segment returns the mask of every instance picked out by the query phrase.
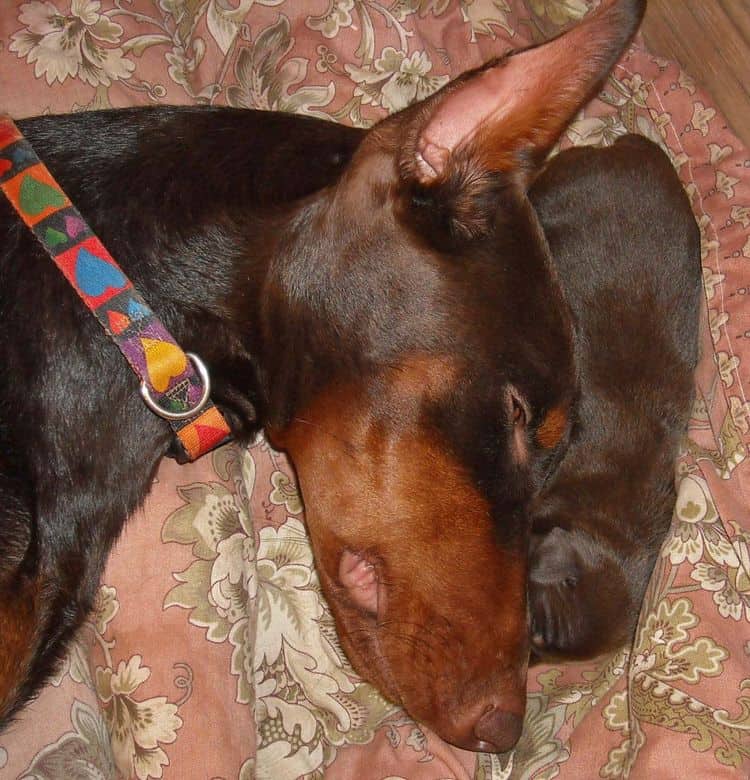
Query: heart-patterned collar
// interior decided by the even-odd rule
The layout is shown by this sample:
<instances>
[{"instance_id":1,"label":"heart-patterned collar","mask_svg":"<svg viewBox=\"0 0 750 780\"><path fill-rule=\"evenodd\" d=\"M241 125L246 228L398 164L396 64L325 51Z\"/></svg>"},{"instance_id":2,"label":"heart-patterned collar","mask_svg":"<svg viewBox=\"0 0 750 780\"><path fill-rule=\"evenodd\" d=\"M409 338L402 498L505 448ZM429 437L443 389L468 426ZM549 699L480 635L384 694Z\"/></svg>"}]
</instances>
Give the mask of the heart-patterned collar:
<instances>
[{"instance_id":1,"label":"heart-patterned collar","mask_svg":"<svg viewBox=\"0 0 750 780\"><path fill-rule=\"evenodd\" d=\"M192 461L231 438L229 426L211 401L209 377L204 365L196 355L184 352L147 304L68 198L11 119L0 115L0 187L25 224L34 234L81 299L117 346L141 381L141 394L148 408L171 424L179 444L175 456L179 462Z\"/></svg>"}]
</instances>

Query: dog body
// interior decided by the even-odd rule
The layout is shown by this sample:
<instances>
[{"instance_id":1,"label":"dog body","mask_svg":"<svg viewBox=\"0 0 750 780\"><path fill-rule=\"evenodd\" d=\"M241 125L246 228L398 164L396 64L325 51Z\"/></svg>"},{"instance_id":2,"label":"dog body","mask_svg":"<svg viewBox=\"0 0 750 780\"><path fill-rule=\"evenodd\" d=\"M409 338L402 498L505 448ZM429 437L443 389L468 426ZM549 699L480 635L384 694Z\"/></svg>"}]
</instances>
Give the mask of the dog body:
<instances>
[{"instance_id":1,"label":"dog body","mask_svg":"<svg viewBox=\"0 0 750 780\"><path fill-rule=\"evenodd\" d=\"M645 588L675 506L674 461L693 397L693 373L696 366L701 283L700 238L690 204L668 159L651 141L628 135L606 150L577 149L562 153L536 181L530 195L540 217L576 322L576 351L580 374L581 396L571 442L559 468L533 504L529 597L532 651L541 658L587 658L622 646L632 638Z\"/></svg>"},{"instance_id":2,"label":"dog body","mask_svg":"<svg viewBox=\"0 0 750 780\"><path fill-rule=\"evenodd\" d=\"M0 324L2 335L0 346L0 452L3 496L0 608L4 630L0 646L0 712L5 715L36 689L91 606L106 557L126 518L143 501L159 458L170 449L171 431L140 402L136 377L70 286L4 200L0 198ZM269 242L262 231L273 230L258 214L284 214L282 205L330 183L361 138L358 132L292 117L196 109L131 110L28 120L18 124L148 301L153 303L175 336L203 355L211 368L214 396L228 412L237 436L249 435L258 416L260 385L255 360L261 338L255 313L231 297L239 292L258 299ZM218 134L252 137L257 155L224 147L228 167L217 166L210 150ZM320 150L319 167L306 168L306 177L274 177L280 156L290 171L299 161L295 154L312 146ZM278 143L286 135L296 142Z\"/></svg>"},{"instance_id":3,"label":"dog body","mask_svg":"<svg viewBox=\"0 0 750 780\"><path fill-rule=\"evenodd\" d=\"M566 124L610 70L635 30L643 13L643 0L608 0L579 26L552 42L492 62L366 132L299 117L225 109L136 109L19 122L35 149L151 307L184 348L199 355L212 372L213 398L242 440L262 425L274 444L287 450L297 470L322 585L336 618L345 649L357 670L447 740L470 749L506 750L518 740L525 703L528 504L565 451L576 390L572 320L526 187ZM142 406L134 376L46 255L5 203L0 203L0 537L0 720L7 720L38 690L91 606L108 551L129 514L141 503L158 460L170 449L171 429ZM466 564L447 583L444 574L460 556Z\"/></svg>"}]
</instances>

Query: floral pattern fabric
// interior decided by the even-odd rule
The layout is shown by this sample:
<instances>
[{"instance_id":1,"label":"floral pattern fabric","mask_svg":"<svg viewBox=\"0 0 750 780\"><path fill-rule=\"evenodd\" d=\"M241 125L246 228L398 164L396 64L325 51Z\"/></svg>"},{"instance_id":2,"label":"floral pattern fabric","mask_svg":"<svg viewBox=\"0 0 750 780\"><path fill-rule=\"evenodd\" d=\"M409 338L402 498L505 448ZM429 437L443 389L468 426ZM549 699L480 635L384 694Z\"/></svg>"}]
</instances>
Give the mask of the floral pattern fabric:
<instances>
[{"instance_id":1,"label":"floral pattern fabric","mask_svg":"<svg viewBox=\"0 0 750 780\"><path fill-rule=\"evenodd\" d=\"M317 579L300 499L289 464L260 438L245 451L231 445L188 466L163 463L145 507L131 519L109 562L94 610L54 680L0 740L0 778L211 778L408 780L538 778L726 778L750 776L750 397L750 157L701 90L672 63L652 56L636 41L597 97L571 124L561 145L602 145L629 131L647 135L666 149L688 192L701 230L705 304L702 352L692 419L677 466L678 499L671 528L649 587L633 645L596 664L538 667L530 673L526 726L519 746L508 756L477 755L451 748L410 719L354 674L343 654ZM437 89L460 72L511 48L546 39L586 13L592 2L583 0L387 0L314 0L12 0L0 15L0 108L16 117L138 104L210 103L302 113L365 127Z\"/></svg>"}]
</instances>

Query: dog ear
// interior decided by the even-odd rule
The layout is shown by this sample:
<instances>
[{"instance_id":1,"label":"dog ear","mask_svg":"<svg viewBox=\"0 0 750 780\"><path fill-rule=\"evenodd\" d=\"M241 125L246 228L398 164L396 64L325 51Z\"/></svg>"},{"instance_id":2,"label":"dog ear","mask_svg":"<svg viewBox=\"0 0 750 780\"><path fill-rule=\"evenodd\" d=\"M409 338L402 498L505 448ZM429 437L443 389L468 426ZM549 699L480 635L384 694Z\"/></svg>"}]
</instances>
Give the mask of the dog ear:
<instances>
[{"instance_id":1,"label":"dog ear","mask_svg":"<svg viewBox=\"0 0 750 780\"><path fill-rule=\"evenodd\" d=\"M456 229L470 237L482 229L474 224L480 199L498 186L498 174L504 174L524 188L576 112L588 100L617 61L640 23L646 0L603 0L601 6L575 27L549 42L496 59L452 82L408 114L399 164L403 181L414 184L417 199L439 200L438 206L451 214Z\"/></svg>"}]
</instances>

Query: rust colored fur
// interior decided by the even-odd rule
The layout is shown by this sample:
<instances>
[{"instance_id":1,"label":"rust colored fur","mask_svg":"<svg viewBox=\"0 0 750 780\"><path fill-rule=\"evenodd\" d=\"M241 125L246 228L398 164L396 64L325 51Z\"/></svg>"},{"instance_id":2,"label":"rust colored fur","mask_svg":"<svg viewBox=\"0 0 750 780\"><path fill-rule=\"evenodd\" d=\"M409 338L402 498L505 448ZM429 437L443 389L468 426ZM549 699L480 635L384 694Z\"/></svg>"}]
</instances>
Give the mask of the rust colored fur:
<instances>
[{"instance_id":1,"label":"rust colored fur","mask_svg":"<svg viewBox=\"0 0 750 780\"><path fill-rule=\"evenodd\" d=\"M292 453L306 500L306 515L325 592L340 626L343 646L357 668L368 668L368 675L391 700L407 702L413 717L429 721L445 739L458 744L472 744L475 724L488 706L488 691L493 691L502 710L516 717L510 740L518 737L523 710L527 649L523 606L526 586L525 535L517 534L500 547L496 542L490 502L477 491L472 476L423 421L433 404L444 403L456 387L443 379L460 372L445 370L441 360L432 367L439 379L437 388L425 375L425 359L421 355L364 383L353 383L331 391L305 410L286 432L281 443ZM375 614L362 610L335 577L342 549L351 550L374 566L381 591ZM351 506L360 506L369 523L351 515ZM311 429L326 439L311 439Z\"/></svg>"}]
</instances>

